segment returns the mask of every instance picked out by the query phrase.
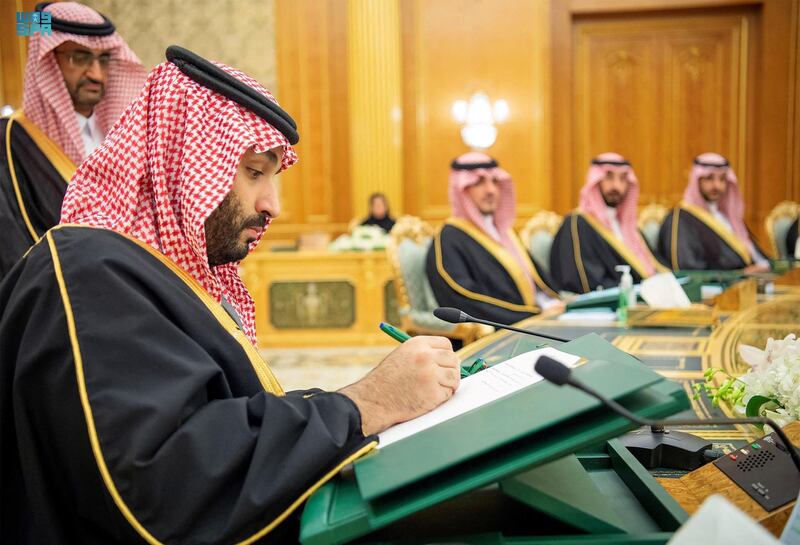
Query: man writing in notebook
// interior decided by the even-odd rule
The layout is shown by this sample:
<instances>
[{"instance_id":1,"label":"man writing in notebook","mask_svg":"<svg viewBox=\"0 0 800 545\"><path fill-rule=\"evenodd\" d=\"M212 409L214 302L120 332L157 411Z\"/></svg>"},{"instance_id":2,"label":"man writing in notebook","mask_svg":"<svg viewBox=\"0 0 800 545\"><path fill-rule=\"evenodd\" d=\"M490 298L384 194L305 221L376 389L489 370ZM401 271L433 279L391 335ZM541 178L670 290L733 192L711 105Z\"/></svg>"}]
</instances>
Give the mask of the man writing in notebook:
<instances>
[{"instance_id":1,"label":"man writing in notebook","mask_svg":"<svg viewBox=\"0 0 800 545\"><path fill-rule=\"evenodd\" d=\"M141 93L95 153L79 169L66 192L61 225L49 231L9 273L0 291L0 544L139 544L296 543L298 506L342 467L377 446L374 433L427 412L452 396L459 383L459 362L446 338L419 336L401 345L362 380L335 393L316 390L285 392L255 348L254 305L238 274L238 262L250 252L280 210L274 176L295 163L296 124L262 85L235 69L207 61L184 49L171 47L164 62L151 72Z\"/></svg>"}]
</instances>

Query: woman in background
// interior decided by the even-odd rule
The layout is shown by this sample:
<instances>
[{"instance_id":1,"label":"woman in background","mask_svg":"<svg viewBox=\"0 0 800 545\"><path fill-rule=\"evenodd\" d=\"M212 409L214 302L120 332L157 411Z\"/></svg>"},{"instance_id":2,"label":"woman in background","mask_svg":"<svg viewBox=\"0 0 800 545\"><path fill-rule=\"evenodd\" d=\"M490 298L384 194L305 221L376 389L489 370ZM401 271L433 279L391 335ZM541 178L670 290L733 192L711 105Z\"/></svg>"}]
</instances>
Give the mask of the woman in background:
<instances>
[{"instance_id":1,"label":"woman in background","mask_svg":"<svg viewBox=\"0 0 800 545\"><path fill-rule=\"evenodd\" d=\"M390 232L396 221L390 216L388 203L383 193L373 193L369 198L369 216L360 225L376 225L380 227L386 232Z\"/></svg>"}]
</instances>

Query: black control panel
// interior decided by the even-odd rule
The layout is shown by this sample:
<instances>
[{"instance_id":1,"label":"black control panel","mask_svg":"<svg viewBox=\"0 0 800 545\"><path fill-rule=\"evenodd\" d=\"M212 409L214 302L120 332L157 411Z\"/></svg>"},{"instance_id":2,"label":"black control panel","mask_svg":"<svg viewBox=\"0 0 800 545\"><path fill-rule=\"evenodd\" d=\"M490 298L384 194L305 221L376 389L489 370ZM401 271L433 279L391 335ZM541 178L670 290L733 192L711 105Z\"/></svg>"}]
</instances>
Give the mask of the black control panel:
<instances>
[{"instance_id":1,"label":"black control panel","mask_svg":"<svg viewBox=\"0 0 800 545\"><path fill-rule=\"evenodd\" d=\"M800 475L785 447L773 433L744 446L716 460L714 464L767 511L772 511L796 499L800 490Z\"/></svg>"}]
</instances>

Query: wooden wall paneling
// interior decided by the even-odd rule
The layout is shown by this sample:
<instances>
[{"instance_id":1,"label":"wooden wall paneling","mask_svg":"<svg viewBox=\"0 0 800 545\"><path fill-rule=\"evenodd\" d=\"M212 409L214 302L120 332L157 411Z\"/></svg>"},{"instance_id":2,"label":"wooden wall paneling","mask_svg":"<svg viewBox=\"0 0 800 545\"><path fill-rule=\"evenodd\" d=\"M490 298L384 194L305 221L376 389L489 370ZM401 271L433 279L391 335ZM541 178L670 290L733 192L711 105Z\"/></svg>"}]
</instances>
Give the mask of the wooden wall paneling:
<instances>
[{"instance_id":1,"label":"wooden wall paneling","mask_svg":"<svg viewBox=\"0 0 800 545\"><path fill-rule=\"evenodd\" d=\"M265 234L269 242L293 241L299 233L314 231L330 232L334 235L345 230L351 215L350 197L349 114L346 97L347 92L346 33L346 0L279 0L275 3L276 15L276 42L278 85L277 99L297 121L301 139L296 149L300 159L297 165L280 176L282 213L280 217Z\"/></svg>"},{"instance_id":2,"label":"wooden wall paneling","mask_svg":"<svg viewBox=\"0 0 800 545\"><path fill-rule=\"evenodd\" d=\"M742 182L747 205L745 220L761 242L765 242L763 219L779 201L800 196L800 68L800 36L800 0L611 0L601 3L585 0L551 0L553 167L556 177L567 181L565 189L554 193L554 205L560 213L574 207L585 169L585 158L578 158L575 149L586 145L586 138L595 138L578 132L580 124L586 125L586 111L574 116L571 112L581 91L575 79L582 60L577 58L577 27L583 24L635 19L643 22L679 18L695 19L701 27L698 33L682 37L677 34L662 43L664 78L672 74L662 105L667 124L651 127L647 140L660 139L666 148L663 180L652 186L636 163L637 171L645 184L644 201L678 196L687 178L689 166L678 159L696 152L695 148L716 149L729 155ZM701 83L721 92L710 99L698 94L697 90ZM658 167L652 158L643 166L649 179L649 169ZM708 118L698 125L694 120L698 112Z\"/></svg>"},{"instance_id":3,"label":"wooden wall paneling","mask_svg":"<svg viewBox=\"0 0 800 545\"><path fill-rule=\"evenodd\" d=\"M304 167L302 188L304 207L302 221L313 224L323 224L333 222L333 209L331 179L333 159L329 143L332 138L330 132L331 120L330 63L329 9L333 6L328 2L314 2L315 17L308 17L306 31L309 38L313 36L317 40L306 42L305 47L311 46L303 57L306 66L296 66L304 82L308 82L304 88L302 110L308 114L308 129L305 136L308 140L309 153L313 161L308 161Z\"/></svg>"},{"instance_id":4,"label":"wooden wall paneling","mask_svg":"<svg viewBox=\"0 0 800 545\"><path fill-rule=\"evenodd\" d=\"M532 101L532 114L531 118L532 136L531 149L536 151L531 183L527 186L531 189L531 194L521 195L517 213L518 221L524 224L539 209L553 209L553 193L558 187L553 168L551 97L550 93L552 72L550 51L552 38L550 24L550 2L539 1L533 3L533 19L535 27L533 29L531 57L532 80L530 89Z\"/></svg>"},{"instance_id":5,"label":"wooden wall paneling","mask_svg":"<svg viewBox=\"0 0 800 545\"><path fill-rule=\"evenodd\" d=\"M279 226L287 230L292 224L301 221L294 216L300 216L302 209L302 188L303 178L301 170L309 159L302 154L306 147L307 127L305 116L303 94L303 82L300 63L305 60L301 54L302 41L298 35L301 31L303 20L303 2L287 2L279 0L276 4L276 46L278 85L276 99L293 117L298 124L301 140L295 147L300 159L297 165L280 176L281 216L266 232L265 238L269 239L280 231Z\"/></svg>"},{"instance_id":6,"label":"wooden wall paneling","mask_svg":"<svg viewBox=\"0 0 800 545\"><path fill-rule=\"evenodd\" d=\"M574 65L576 130L573 164L578 178L592 156L604 151L618 151L632 161L642 186L642 202L676 202L682 194L692 157L704 151L717 151L728 157L746 187L747 84L749 12L729 14L705 13L694 16L616 16L576 20L574 24L575 61ZM582 182L579 178L572 191L576 196Z\"/></svg>"},{"instance_id":7,"label":"wooden wall paneling","mask_svg":"<svg viewBox=\"0 0 800 545\"><path fill-rule=\"evenodd\" d=\"M787 198L800 203L800 1L796 0L792 4L791 19L792 23L790 37L790 83L792 90L793 99L790 119L792 124L790 128L788 148L789 161L787 167L789 171Z\"/></svg>"},{"instance_id":8,"label":"wooden wall paneling","mask_svg":"<svg viewBox=\"0 0 800 545\"><path fill-rule=\"evenodd\" d=\"M332 141L327 143L331 148L332 169L335 174L334 183L331 185L334 209L332 213L337 224L341 222L347 223L354 216L358 216L358 210L352 209L351 189L349 181L351 176L350 165L351 158L350 151L351 146L349 121L350 115L348 100L349 90L347 78L347 14L341 2L336 2L330 12L331 22L330 28L331 56L328 67L330 87L331 113L331 124L329 129Z\"/></svg>"},{"instance_id":9,"label":"wooden wall paneling","mask_svg":"<svg viewBox=\"0 0 800 545\"><path fill-rule=\"evenodd\" d=\"M761 4L763 0L603 0L602 4L596 0L570 0L570 11L575 14L596 13L600 8L604 13L625 12L640 12L706 8L727 8L739 6L756 5Z\"/></svg>"},{"instance_id":10,"label":"wooden wall paneling","mask_svg":"<svg viewBox=\"0 0 800 545\"><path fill-rule=\"evenodd\" d=\"M16 27L16 11L33 11L37 0L3 0L0 4L0 107L8 104L15 108L20 108L22 104L24 69L27 59L27 37L17 36Z\"/></svg>"},{"instance_id":11,"label":"wooden wall paneling","mask_svg":"<svg viewBox=\"0 0 800 545\"><path fill-rule=\"evenodd\" d=\"M798 86L797 66L798 44L798 0L766 0L760 10L760 53L757 77L754 115L755 135L753 142L756 152L756 160L751 197L747 210L747 223L756 233L763 245L767 241L763 229L763 220L778 202L789 199L797 199L800 195L800 179L797 168L800 163L800 147L794 141L800 128L796 111Z\"/></svg>"},{"instance_id":12,"label":"wooden wall paneling","mask_svg":"<svg viewBox=\"0 0 800 545\"><path fill-rule=\"evenodd\" d=\"M668 79L668 95L663 104L666 110L662 119L670 144L664 147L662 170L666 175L654 189L655 197L672 204L681 198L694 156L707 151L715 151L727 157L739 176L742 190L746 194L751 173L751 156L745 146L749 136L747 107L748 101L748 69L750 17L745 13L740 15L704 17L687 24L679 35L667 39L664 44Z\"/></svg>"},{"instance_id":13,"label":"wooden wall paneling","mask_svg":"<svg viewBox=\"0 0 800 545\"><path fill-rule=\"evenodd\" d=\"M347 31L348 79L349 88L352 208L357 216L365 217L369 195L377 191L384 193L395 216L403 212L402 133L401 36L399 0L361 0L347 3L348 26Z\"/></svg>"},{"instance_id":14,"label":"wooden wall paneling","mask_svg":"<svg viewBox=\"0 0 800 545\"><path fill-rule=\"evenodd\" d=\"M451 116L453 101L469 98L476 91L485 91L492 101L503 97L510 105L510 119L499 127L497 142L489 151L510 173L517 184L518 216L523 219L539 207L549 207L551 203L551 182L549 134L549 53L548 3L511 0L484 2L477 0L442 0L435 3L410 0L401 4L401 24L403 39L404 168L406 188L406 208L410 213L436 223L451 214L447 193L449 164L454 157L468 150L461 140L458 126Z\"/></svg>"},{"instance_id":15,"label":"wooden wall paneling","mask_svg":"<svg viewBox=\"0 0 800 545\"><path fill-rule=\"evenodd\" d=\"M654 163L658 157L651 150L660 148L661 133L650 130L661 116L658 111L663 101L664 88L654 79L661 61L656 40L647 32L633 32L635 23L579 22L574 25L575 61L573 77L575 84L575 98L572 110L575 116L575 144L573 148L573 169L577 182L572 188L574 207L577 203L577 196L591 157L606 151L619 152L632 162L645 194L653 178L647 174L658 169Z\"/></svg>"},{"instance_id":16,"label":"wooden wall paneling","mask_svg":"<svg viewBox=\"0 0 800 545\"><path fill-rule=\"evenodd\" d=\"M552 99L552 149L554 180L559 189L553 194L553 206L556 211L563 214L575 207L577 203L574 192L574 186L580 182L584 172L575 172L572 157L573 117L571 111L575 94L573 78L573 51L572 20L573 16L570 0L551 0L550 21L552 39L551 43L552 61L551 95Z\"/></svg>"}]
</instances>

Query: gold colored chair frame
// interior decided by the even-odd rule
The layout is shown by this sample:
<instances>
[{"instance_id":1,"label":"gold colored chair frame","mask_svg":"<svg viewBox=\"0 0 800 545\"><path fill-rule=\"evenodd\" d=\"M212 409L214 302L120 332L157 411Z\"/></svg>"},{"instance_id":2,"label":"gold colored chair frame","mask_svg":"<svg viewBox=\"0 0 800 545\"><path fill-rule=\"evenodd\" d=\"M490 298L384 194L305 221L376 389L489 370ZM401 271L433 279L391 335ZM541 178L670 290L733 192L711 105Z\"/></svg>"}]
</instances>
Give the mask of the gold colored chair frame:
<instances>
[{"instance_id":1,"label":"gold colored chair frame","mask_svg":"<svg viewBox=\"0 0 800 545\"><path fill-rule=\"evenodd\" d=\"M541 210L533 215L526 223L520 232L520 236L527 249L529 249L530 238L536 231L545 231L554 237L563 222L563 217L555 212L547 210Z\"/></svg>"},{"instance_id":2,"label":"gold colored chair frame","mask_svg":"<svg viewBox=\"0 0 800 545\"><path fill-rule=\"evenodd\" d=\"M780 257L774 231L774 224L778 219L783 218L795 220L800 212L800 204L792 201L782 201L776 205L765 219L765 229L768 235L769 241L773 255L776 259Z\"/></svg>"},{"instance_id":3,"label":"gold colored chair frame","mask_svg":"<svg viewBox=\"0 0 800 545\"><path fill-rule=\"evenodd\" d=\"M408 239L417 244L423 243L426 239L434 236L434 230L431 225L417 217L405 215L398 218L390 234L386 249L387 256L393 273L394 285L398 303L401 313L401 321L400 328L412 335L438 335L461 340L465 346L478 338L491 332L493 328L487 328L478 324L457 324L453 330L449 331L436 330L423 327L415 323L407 312L411 309L409 294L403 277L399 259L398 249L403 240Z\"/></svg>"}]
</instances>

